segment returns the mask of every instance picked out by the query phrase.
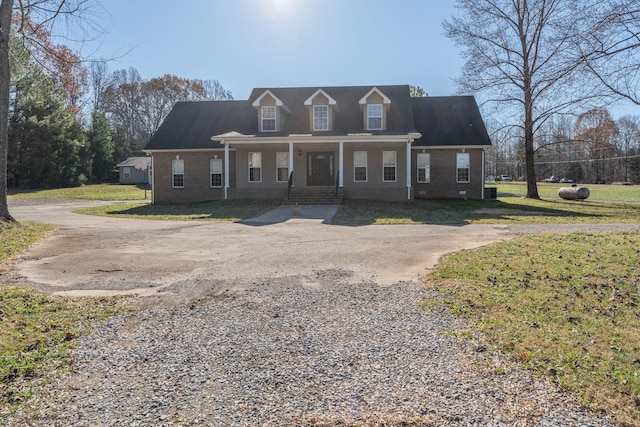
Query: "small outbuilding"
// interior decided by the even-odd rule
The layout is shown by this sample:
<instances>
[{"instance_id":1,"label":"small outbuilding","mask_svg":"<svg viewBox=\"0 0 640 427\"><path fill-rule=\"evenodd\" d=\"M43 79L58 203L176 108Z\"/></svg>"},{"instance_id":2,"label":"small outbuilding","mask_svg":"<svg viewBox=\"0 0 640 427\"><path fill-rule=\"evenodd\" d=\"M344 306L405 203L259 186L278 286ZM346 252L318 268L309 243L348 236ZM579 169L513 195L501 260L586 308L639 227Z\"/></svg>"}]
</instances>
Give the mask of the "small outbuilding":
<instances>
[{"instance_id":1,"label":"small outbuilding","mask_svg":"<svg viewBox=\"0 0 640 427\"><path fill-rule=\"evenodd\" d=\"M119 184L145 184L150 182L151 157L130 157L117 165L119 172Z\"/></svg>"}]
</instances>

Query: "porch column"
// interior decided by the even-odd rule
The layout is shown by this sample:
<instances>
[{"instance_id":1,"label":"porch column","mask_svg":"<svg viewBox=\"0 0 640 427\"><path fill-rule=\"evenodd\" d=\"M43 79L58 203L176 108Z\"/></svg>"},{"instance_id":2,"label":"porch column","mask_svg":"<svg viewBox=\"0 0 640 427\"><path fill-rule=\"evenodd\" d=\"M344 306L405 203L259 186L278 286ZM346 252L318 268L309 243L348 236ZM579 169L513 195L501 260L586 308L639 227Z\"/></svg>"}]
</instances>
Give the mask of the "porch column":
<instances>
[{"instance_id":1,"label":"porch column","mask_svg":"<svg viewBox=\"0 0 640 427\"><path fill-rule=\"evenodd\" d=\"M229 177L229 144L222 141L222 142L225 146L225 157L224 164L225 174L224 197L226 201L228 199Z\"/></svg>"},{"instance_id":2,"label":"porch column","mask_svg":"<svg viewBox=\"0 0 640 427\"><path fill-rule=\"evenodd\" d=\"M411 146L412 142L410 138L407 143L406 148L406 172L407 196L407 200L411 200L411 165Z\"/></svg>"},{"instance_id":3,"label":"porch column","mask_svg":"<svg viewBox=\"0 0 640 427\"><path fill-rule=\"evenodd\" d=\"M293 146L293 142L289 142L289 176L294 170L294 157ZM294 179L292 182L292 187L294 186L295 182L295 176L294 174Z\"/></svg>"},{"instance_id":4,"label":"porch column","mask_svg":"<svg viewBox=\"0 0 640 427\"><path fill-rule=\"evenodd\" d=\"M344 185L343 186L344 180L344 144L341 140L339 143L339 182L338 184L341 189Z\"/></svg>"}]
</instances>

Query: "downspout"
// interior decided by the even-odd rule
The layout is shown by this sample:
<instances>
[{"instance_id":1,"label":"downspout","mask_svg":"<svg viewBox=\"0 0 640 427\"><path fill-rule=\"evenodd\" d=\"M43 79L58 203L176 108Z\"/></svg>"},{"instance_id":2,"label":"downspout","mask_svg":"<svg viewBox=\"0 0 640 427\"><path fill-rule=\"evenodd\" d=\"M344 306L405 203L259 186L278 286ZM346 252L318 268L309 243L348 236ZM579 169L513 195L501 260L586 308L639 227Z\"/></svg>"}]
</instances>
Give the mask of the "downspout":
<instances>
[{"instance_id":1,"label":"downspout","mask_svg":"<svg viewBox=\"0 0 640 427\"><path fill-rule=\"evenodd\" d=\"M294 162L293 143L289 141L289 175L294 172ZM294 174L294 178L291 184L292 187L295 187L295 176Z\"/></svg>"},{"instance_id":2,"label":"downspout","mask_svg":"<svg viewBox=\"0 0 640 427\"><path fill-rule=\"evenodd\" d=\"M225 177L224 196L224 200L228 200L229 177L229 145L223 139L221 142L225 147Z\"/></svg>"},{"instance_id":3,"label":"downspout","mask_svg":"<svg viewBox=\"0 0 640 427\"><path fill-rule=\"evenodd\" d=\"M339 187L342 188L344 187L344 170L343 172L344 166L344 144L341 140L339 143Z\"/></svg>"},{"instance_id":4,"label":"downspout","mask_svg":"<svg viewBox=\"0 0 640 427\"><path fill-rule=\"evenodd\" d=\"M483 147L482 152L482 164L481 189L481 199L484 200L485 198L485 150Z\"/></svg>"},{"instance_id":5,"label":"downspout","mask_svg":"<svg viewBox=\"0 0 640 427\"><path fill-rule=\"evenodd\" d=\"M410 139L407 141L406 150L406 173L407 193L407 200L411 201L411 146L413 141L414 140Z\"/></svg>"},{"instance_id":6,"label":"downspout","mask_svg":"<svg viewBox=\"0 0 640 427\"><path fill-rule=\"evenodd\" d=\"M152 193L151 200L151 204L155 204L155 157L152 152L151 155L152 159L151 164L151 169L150 173L151 179L151 189Z\"/></svg>"}]
</instances>

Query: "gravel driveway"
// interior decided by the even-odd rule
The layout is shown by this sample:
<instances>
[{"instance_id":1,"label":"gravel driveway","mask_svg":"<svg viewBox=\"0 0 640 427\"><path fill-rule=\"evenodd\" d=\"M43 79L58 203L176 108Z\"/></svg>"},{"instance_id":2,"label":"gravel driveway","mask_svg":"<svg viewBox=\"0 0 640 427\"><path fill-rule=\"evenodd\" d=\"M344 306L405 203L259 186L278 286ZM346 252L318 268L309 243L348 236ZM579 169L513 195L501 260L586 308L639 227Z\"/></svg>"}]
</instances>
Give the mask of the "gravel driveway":
<instances>
[{"instance_id":1,"label":"gravel driveway","mask_svg":"<svg viewBox=\"0 0 640 427\"><path fill-rule=\"evenodd\" d=\"M30 285L45 291L72 294L138 293L149 296L135 299L141 309L130 315L114 318L78 343L75 371L57 378L32 398L32 410L9 419L9 425L150 425L208 425L217 426L276 425L474 425L607 426L607 421L583 410L571 396L521 370L472 341L455 338L466 326L445 313L420 312L418 302L431 296L416 279L431 269L441 253L485 244L536 228L515 229L501 226L395 226L337 227L314 221L295 220L262 227L234 224L118 220L69 214L72 205L65 203L11 208L17 218L59 223L61 230L26 253L15 268Z\"/></svg>"}]
</instances>

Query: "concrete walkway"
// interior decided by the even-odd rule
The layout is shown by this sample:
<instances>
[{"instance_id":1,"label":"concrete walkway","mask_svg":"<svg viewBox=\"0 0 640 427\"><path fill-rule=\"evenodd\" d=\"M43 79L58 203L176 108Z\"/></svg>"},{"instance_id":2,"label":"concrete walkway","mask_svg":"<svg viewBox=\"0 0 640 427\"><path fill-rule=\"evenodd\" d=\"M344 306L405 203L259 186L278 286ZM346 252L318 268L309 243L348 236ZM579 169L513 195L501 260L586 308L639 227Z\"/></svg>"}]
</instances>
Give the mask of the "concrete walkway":
<instances>
[{"instance_id":1,"label":"concrete walkway","mask_svg":"<svg viewBox=\"0 0 640 427\"><path fill-rule=\"evenodd\" d=\"M282 205L260 216L241 221L242 224L260 226L281 223L293 220L312 220L326 224L330 224L333 217L339 209L339 205L305 205L299 206L299 212L295 211L295 207L290 205Z\"/></svg>"}]
</instances>

